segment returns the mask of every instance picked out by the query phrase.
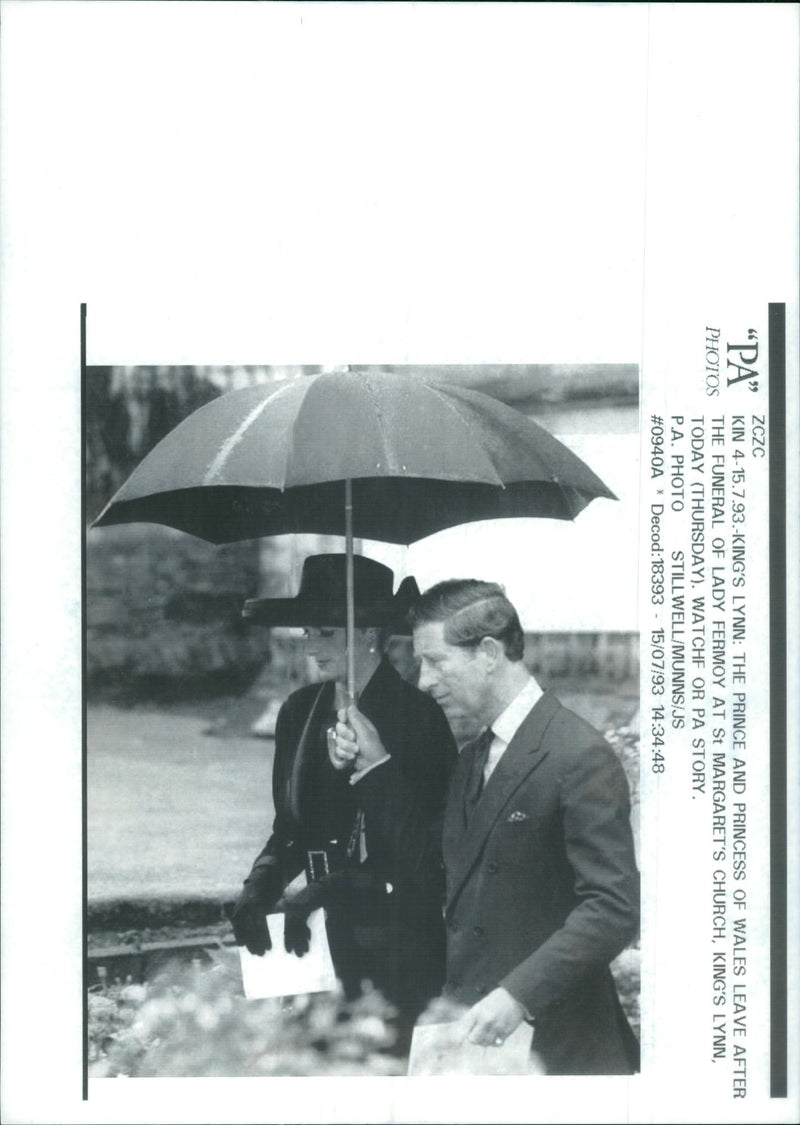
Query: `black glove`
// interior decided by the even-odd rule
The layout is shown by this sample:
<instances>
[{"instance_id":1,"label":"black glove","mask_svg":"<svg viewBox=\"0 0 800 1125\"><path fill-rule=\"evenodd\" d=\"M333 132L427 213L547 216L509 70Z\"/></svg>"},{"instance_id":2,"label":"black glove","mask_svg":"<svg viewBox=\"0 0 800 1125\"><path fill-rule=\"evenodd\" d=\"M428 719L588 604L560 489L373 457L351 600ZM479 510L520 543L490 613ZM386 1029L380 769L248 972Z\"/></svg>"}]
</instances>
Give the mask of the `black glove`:
<instances>
[{"instance_id":1,"label":"black glove","mask_svg":"<svg viewBox=\"0 0 800 1125\"><path fill-rule=\"evenodd\" d=\"M284 933L284 943L286 951L301 957L307 953L310 947L311 932L307 922L308 912L288 906L285 910Z\"/></svg>"},{"instance_id":2,"label":"black glove","mask_svg":"<svg viewBox=\"0 0 800 1125\"><path fill-rule=\"evenodd\" d=\"M272 908L281 892L281 884L280 873L276 865L255 867L244 883L243 889L234 906L231 918L237 946L244 945L251 954L260 955L273 948L265 916L268 910Z\"/></svg>"},{"instance_id":3,"label":"black glove","mask_svg":"<svg viewBox=\"0 0 800 1125\"><path fill-rule=\"evenodd\" d=\"M343 872L332 874L310 884L293 895L289 899L283 898L278 902L277 908L285 913L284 930L284 943L286 951L301 957L309 951L311 934L307 922L308 916L314 911L328 904L342 881Z\"/></svg>"}]
</instances>

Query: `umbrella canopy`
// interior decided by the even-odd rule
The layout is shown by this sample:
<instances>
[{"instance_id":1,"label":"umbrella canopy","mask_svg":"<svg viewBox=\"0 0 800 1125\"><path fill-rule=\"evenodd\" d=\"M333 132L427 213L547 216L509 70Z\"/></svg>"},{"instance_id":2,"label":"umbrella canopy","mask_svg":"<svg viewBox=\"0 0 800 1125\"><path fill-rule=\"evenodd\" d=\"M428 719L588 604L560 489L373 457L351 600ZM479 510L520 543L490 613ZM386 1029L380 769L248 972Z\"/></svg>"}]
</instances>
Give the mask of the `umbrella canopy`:
<instances>
[{"instance_id":1,"label":"umbrella canopy","mask_svg":"<svg viewBox=\"0 0 800 1125\"><path fill-rule=\"evenodd\" d=\"M344 482L352 481L352 533L359 537L407 545L440 530L471 521L516 517L574 518L594 497L617 498L581 460L532 420L484 394L409 374L335 372L232 391L195 411L152 450L100 514L93 526L143 521L167 524L216 544L290 532L345 535Z\"/></svg>"},{"instance_id":2,"label":"umbrella canopy","mask_svg":"<svg viewBox=\"0 0 800 1125\"><path fill-rule=\"evenodd\" d=\"M571 519L595 497L617 498L582 461L532 420L486 395L421 377L394 373L351 373L335 372L236 390L198 409L164 438L145 458L95 521L94 526L143 521L166 524L217 544L290 532L344 535L346 539L348 693L354 699L354 645L353 537L408 544L443 529L478 520L530 516Z\"/></svg>"}]
</instances>

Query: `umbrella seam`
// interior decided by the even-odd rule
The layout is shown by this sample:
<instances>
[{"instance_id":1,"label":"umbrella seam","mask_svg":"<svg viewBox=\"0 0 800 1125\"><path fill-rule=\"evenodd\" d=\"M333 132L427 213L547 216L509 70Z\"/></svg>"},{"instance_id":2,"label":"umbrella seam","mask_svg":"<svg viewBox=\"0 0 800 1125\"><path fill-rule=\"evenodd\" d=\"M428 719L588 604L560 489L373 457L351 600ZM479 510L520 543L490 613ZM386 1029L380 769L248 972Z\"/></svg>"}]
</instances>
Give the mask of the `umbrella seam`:
<instances>
[{"instance_id":1,"label":"umbrella seam","mask_svg":"<svg viewBox=\"0 0 800 1125\"><path fill-rule=\"evenodd\" d=\"M284 464L281 490L282 494L286 490L291 458L294 451L296 431L305 400L310 391L325 372L322 372L305 377L307 385L303 393L302 399L296 410L294 418L291 423L289 437L286 443Z\"/></svg>"},{"instance_id":2,"label":"umbrella seam","mask_svg":"<svg viewBox=\"0 0 800 1125\"><path fill-rule=\"evenodd\" d=\"M282 388L259 403L247 416L234 433L226 439L204 475L203 484L208 485L220 473L232 451L239 443L246 432L264 410L267 405L291 387L287 386Z\"/></svg>"},{"instance_id":3,"label":"umbrella seam","mask_svg":"<svg viewBox=\"0 0 800 1125\"><path fill-rule=\"evenodd\" d=\"M368 378L364 378L362 384L366 389L372 405L374 417L378 425L380 433L380 442L383 456L388 465L395 460L389 443L387 440L387 429L384 416L381 409L380 398L375 389L370 382Z\"/></svg>"},{"instance_id":4,"label":"umbrella seam","mask_svg":"<svg viewBox=\"0 0 800 1125\"><path fill-rule=\"evenodd\" d=\"M543 425L514 406L495 399L493 395L462 387L457 384L449 385L445 383L444 388L452 387L456 395L463 395L467 405L474 396L482 396L490 399L498 408L511 411L519 416L537 431L537 436L546 439L553 444L555 451L559 447L569 455L582 461L564 441L548 431ZM594 480L604 491L598 493L596 498L603 497L616 500L619 499L585 462L583 466ZM541 478L543 482L551 483L563 488L573 488L580 491L580 486L563 481L558 474L551 473ZM457 397L447 402L468 427L472 428L472 422L468 412L461 413ZM535 459L544 474L551 470L546 457L531 449L529 456ZM500 485L504 490L506 485L532 479L528 476L503 479L498 473ZM425 382L432 391L440 389L438 385ZM480 440L475 443L480 447Z\"/></svg>"},{"instance_id":5,"label":"umbrella seam","mask_svg":"<svg viewBox=\"0 0 800 1125\"><path fill-rule=\"evenodd\" d=\"M472 422L468 415L459 411L454 402L435 385L426 381L425 384L442 403L449 410L457 415L460 421L466 424L470 431L474 433ZM486 456L486 460L490 465L494 473L498 486L505 491L506 484L499 475L496 468L490 459ZM477 441L473 444L479 445Z\"/></svg>"}]
</instances>

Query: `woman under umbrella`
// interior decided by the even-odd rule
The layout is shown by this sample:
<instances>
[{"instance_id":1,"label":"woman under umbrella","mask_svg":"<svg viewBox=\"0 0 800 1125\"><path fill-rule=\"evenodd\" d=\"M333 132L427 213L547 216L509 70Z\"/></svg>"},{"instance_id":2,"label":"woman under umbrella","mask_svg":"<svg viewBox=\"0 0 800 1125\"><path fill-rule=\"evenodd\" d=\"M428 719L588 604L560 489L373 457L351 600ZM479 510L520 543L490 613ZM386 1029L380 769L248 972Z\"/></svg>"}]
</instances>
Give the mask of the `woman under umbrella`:
<instances>
[{"instance_id":1,"label":"woman under umbrella","mask_svg":"<svg viewBox=\"0 0 800 1125\"><path fill-rule=\"evenodd\" d=\"M388 634L409 631L404 618L418 592L414 579L406 579L394 596L392 570L362 555L354 558L355 635L354 640L358 711L375 726L388 755L377 762L359 758L343 770L332 745L338 713L345 706L346 656L345 554L316 555L305 561L298 596L287 599L257 599L246 602L244 616L261 624L304 626L308 653L318 666L321 682L298 689L285 701L277 718L272 782L275 811L273 833L255 861L231 916L237 943L260 955L272 946L264 914L274 909L285 910L285 948L301 957L309 947L308 913L323 905L333 964L348 997L356 996L367 979L397 1007L406 1030L431 998L439 994L444 980L443 875L436 843L449 775L456 758L455 742L439 705L402 679L383 653ZM308 886L293 893L285 888L304 871Z\"/></svg>"}]
</instances>

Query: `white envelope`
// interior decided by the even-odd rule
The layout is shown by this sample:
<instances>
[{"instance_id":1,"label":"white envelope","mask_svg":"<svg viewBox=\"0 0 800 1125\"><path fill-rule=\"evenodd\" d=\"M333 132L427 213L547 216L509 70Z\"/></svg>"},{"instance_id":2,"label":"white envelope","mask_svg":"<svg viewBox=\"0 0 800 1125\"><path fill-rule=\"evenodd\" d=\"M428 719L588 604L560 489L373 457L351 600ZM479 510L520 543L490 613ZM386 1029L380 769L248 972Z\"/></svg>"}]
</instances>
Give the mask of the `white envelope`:
<instances>
[{"instance_id":1,"label":"white envelope","mask_svg":"<svg viewBox=\"0 0 800 1125\"><path fill-rule=\"evenodd\" d=\"M267 921L273 948L262 956L252 955L243 946L239 949L244 990L247 999L258 999L336 990L337 984L328 943L323 910L319 908L308 917L308 924L311 931L310 949L304 956L298 957L293 953L287 953L284 947L284 913L268 914Z\"/></svg>"},{"instance_id":2,"label":"white envelope","mask_svg":"<svg viewBox=\"0 0 800 1125\"><path fill-rule=\"evenodd\" d=\"M527 1075L545 1073L541 1063L531 1050L533 1029L523 1022L505 1041L501 1047L482 1047L464 1040L461 1020L446 1023L419 1024L414 1029L409 1057L408 1076L461 1074L484 1075Z\"/></svg>"}]
</instances>

